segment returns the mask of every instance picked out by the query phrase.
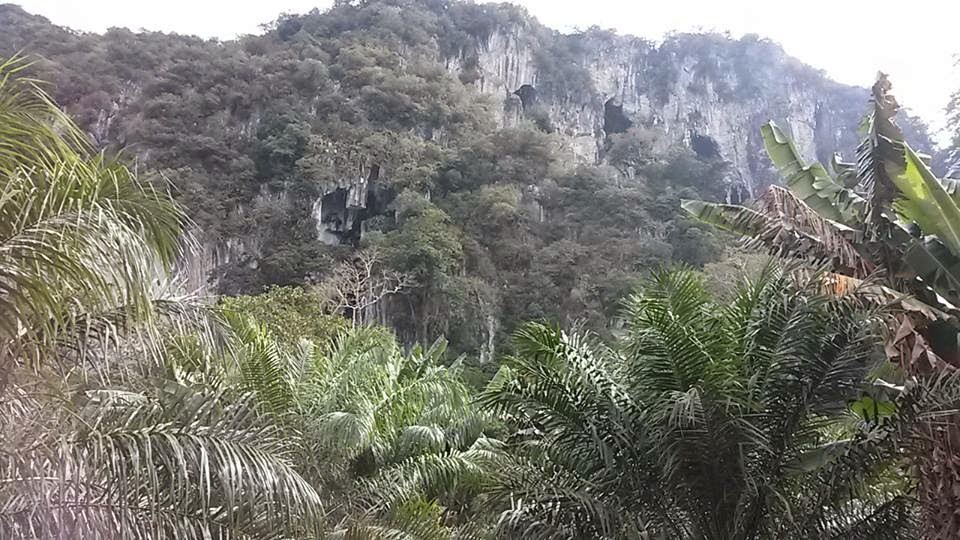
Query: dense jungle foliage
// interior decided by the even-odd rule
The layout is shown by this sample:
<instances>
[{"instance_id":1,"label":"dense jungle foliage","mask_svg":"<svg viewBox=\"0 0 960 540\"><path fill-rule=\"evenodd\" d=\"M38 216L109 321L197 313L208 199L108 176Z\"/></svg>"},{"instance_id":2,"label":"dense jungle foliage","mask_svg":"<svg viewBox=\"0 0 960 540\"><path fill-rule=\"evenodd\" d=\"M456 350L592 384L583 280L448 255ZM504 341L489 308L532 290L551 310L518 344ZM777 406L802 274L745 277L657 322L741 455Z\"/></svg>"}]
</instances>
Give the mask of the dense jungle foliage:
<instances>
[{"instance_id":1,"label":"dense jungle foliage","mask_svg":"<svg viewBox=\"0 0 960 540\"><path fill-rule=\"evenodd\" d=\"M278 19L258 35L225 42L113 29L101 36L73 33L5 4L0 9L0 538L503 539L953 539L960 535L960 370L960 191L947 170L958 165L956 152L934 150L924 128L902 110L885 75L868 92L837 90L863 100L861 137L850 162L812 163L775 121L756 126L763 146L750 161L782 175L752 201L727 201L738 173L705 135L670 138L661 124L631 121L615 101L599 102L603 126L594 159L573 158L564 107L598 95L581 50L610 44L611 34L596 29L566 36L544 30L518 8L432 0L369 0ZM783 51L754 36L676 35L649 49L652 58L692 59L688 90L732 103L774 88L762 60ZM515 123L502 122L503 104L478 90L476 45L506 26L522 26L537 47L538 85L514 94L522 112ZM665 61L643 67L650 102L669 99L680 76ZM215 254L198 277L215 288L195 293L196 260ZM949 126L960 134L960 92L948 108ZM821 73L800 66L810 88L823 88Z\"/></svg>"},{"instance_id":2,"label":"dense jungle foliage","mask_svg":"<svg viewBox=\"0 0 960 540\"><path fill-rule=\"evenodd\" d=\"M954 374L903 383L881 350L883 322L892 315L869 286L827 291L828 274L770 263L739 285L712 294L693 271L657 272L624 301L622 335L606 343L585 331L528 322L516 334L512 353L482 389L467 381L463 359L449 356L443 341L406 349L383 327L327 314L318 290L276 288L263 295L227 298L217 307L182 296L168 283L190 222L168 194L89 148L84 134L23 73L28 64L17 58L0 65L0 168L1 178L0 307L0 534L13 538L704 538L914 538L921 520L908 459L923 445L922 427L955 409L960 393Z\"/></svg>"},{"instance_id":3,"label":"dense jungle foliage","mask_svg":"<svg viewBox=\"0 0 960 540\"><path fill-rule=\"evenodd\" d=\"M49 82L49 91L102 150L119 151L171 185L207 249L203 258L187 261L197 286L208 280L223 295L258 293L271 286L314 285L329 279L359 248L375 247L382 267L410 276L402 289L376 306L376 320L393 328L407 345L446 336L454 349L487 361L524 320L580 322L605 335L622 299L651 269L677 262L698 266L719 260L729 242L714 230L678 212L680 198L722 200L737 177L710 137L695 136L688 143L668 137L655 122L635 125L625 117L609 126L597 159L571 159L568 133L556 133L554 124L567 109L549 111L548 104L575 109L593 101L602 106L583 56L587 50L613 47L612 34L595 29L566 36L547 30L518 7L439 0L341 2L328 11L282 17L265 27L265 34L221 42L168 34L112 29L101 36L71 32L9 5L0 7L0 54L28 53L35 60L30 75ZM788 62L803 80L841 96L850 130L858 122L864 97L859 90L826 83L822 74L785 56L779 46L751 35L737 41L719 35L675 35L660 46L634 39L648 57L640 61L637 81L656 103L665 99L692 58L691 92L714 87L720 100L733 101L780 91L778 62ZM519 123L499 127L504 98L477 92L477 52L495 32L519 28L521 39L534 44L537 87ZM923 127L910 120L913 138L930 149ZM843 142L852 149L856 135Z\"/></svg>"}]
</instances>

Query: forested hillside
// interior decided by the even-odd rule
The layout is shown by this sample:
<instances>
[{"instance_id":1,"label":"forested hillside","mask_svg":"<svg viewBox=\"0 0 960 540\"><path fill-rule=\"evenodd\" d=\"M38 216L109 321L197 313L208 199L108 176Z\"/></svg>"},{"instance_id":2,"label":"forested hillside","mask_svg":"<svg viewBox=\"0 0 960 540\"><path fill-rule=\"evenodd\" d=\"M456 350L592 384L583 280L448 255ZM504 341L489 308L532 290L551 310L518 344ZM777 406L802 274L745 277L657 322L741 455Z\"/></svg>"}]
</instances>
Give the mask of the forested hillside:
<instances>
[{"instance_id":1,"label":"forested hillside","mask_svg":"<svg viewBox=\"0 0 960 540\"><path fill-rule=\"evenodd\" d=\"M679 214L679 199L740 200L775 177L755 128L770 116L785 121L804 150L824 156L835 150L852 151L867 91L831 83L820 73L786 56L777 45L753 36L737 40L717 35L675 35L659 45L594 29L570 36L551 32L517 7L434 0L380 0L339 4L330 11L283 17L268 25L264 34L226 42L118 29L99 35L75 33L10 5L0 6L0 56L20 51L35 60L29 74L50 82L50 92L102 149L135 160L140 174L168 183L193 220L203 249L180 264L194 286L208 284L225 294L260 292L270 285L324 284L366 259L384 281L384 300L363 308L363 317L391 325L405 342L428 341L445 334L455 348L489 360L498 343L522 321L543 319L568 324L578 320L605 334L622 298L651 268L676 262L699 266L722 258L727 241L711 228ZM906 118L912 140L930 147L922 126Z\"/></svg>"},{"instance_id":2,"label":"forested hillside","mask_svg":"<svg viewBox=\"0 0 960 540\"><path fill-rule=\"evenodd\" d=\"M8 5L0 6L0 538L419 540L957 540L960 526L960 178L939 173L960 166L960 91L946 108L954 148L938 149L896 98L892 78L880 73L869 90L839 85L756 36L673 35L658 44L595 29L566 36L546 29L517 8L434 0L338 1L330 11L280 17L260 35L222 42L153 33L78 34Z\"/></svg>"}]
</instances>

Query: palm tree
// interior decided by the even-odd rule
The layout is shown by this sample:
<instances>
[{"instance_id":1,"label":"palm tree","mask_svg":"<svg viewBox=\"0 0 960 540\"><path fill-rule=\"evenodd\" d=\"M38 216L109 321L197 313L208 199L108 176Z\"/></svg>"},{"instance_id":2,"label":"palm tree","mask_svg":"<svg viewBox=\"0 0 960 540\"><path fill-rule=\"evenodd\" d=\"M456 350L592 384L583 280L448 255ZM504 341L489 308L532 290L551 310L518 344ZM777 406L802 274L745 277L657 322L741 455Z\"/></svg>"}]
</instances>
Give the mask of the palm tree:
<instances>
[{"instance_id":1,"label":"palm tree","mask_svg":"<svg viewBox=\"0 0 960 540\"><path fill-rule=\"evenodd\" d=\"M960 300L960 194L955 178L936 179L923 158L910 147L894 120L899 107L886 76L881 75L872 90L872 109L864 121L865 138L858 148L856 165L833 160L833 176L819 163L806 164L792 143L772 121L761 129L769 156L784 176L786 187L772 186L753 208L685 200L682 206L696 217L745 236L752 245L761 246L775 253L829 265L837 284L854 282L879 272L884 276L885 291L878 296L900 298L900 309L890 314L887 354L910 374L923 378L954 371L960 366L958 323ZM926 510L925 536L932 539L960 538L960 463L954 450L960 442L960 419L924 428L927 452L920 457L921 496Z\"/></svg>"},{"instance_id":2,"label":"palm tree","mask_svg":"<svg viewBox=\"0 0 960 540\"><path fill-rule=\"evenodd\" d=\"M515 353L481 400L502 413L517 429L510 443L518 456L497 471L498 486L489 493L490 502L505 508L498 530L507 537L730 539L783 538L916 538L914 502L897 487L908 483L895 457L915 407L905 405L895 414L888 400L866 381L878 358L877 312L866 308L858 290L840 297L823 293L822 274L803 279L770 267L755 281L744 284L728 304L713 303L695 273L683 271L656 274L648 287L625 303L626 336L611 349L584 335L532 323L518 333Z\"/></svg>"},{"instance_id":3,"label":"palm tree","mask_svg":"<svg viewBox=\"0 0 960 540\"><path fill-rule=\"evenodd\" d=\"M160 282L180 253L185 217L166 194L136 179L124 165L90 153L83 134L48 98L34 81L19 75L30 64L16 57L0 64L0 383L5 384L15 368L54 352L61 337L76 331L106 333L104 317L143 319L154 313L152 300Z\"/></svg>"},{"instance_id":4,"label":"palm tree","mask_svg":"<svg viewBox=\"0 0 960 540\"><path fill-rule=\"evenodd\" d=\"M462 358L444 366L445 344L441 339L428 348L417 346L405 354L392 334L383 328L359 326L341 331L327 343L315 344L305 340L292 349L281 346L265 327L250 319L234 314L230 321L241 341L236 372L225 376L234 379L308 442L299 461L306 477L321 487L334 535L350 538L447 538L471 530L472 503L481 491L486 469L498 459L497 443L483 435L489 419L473 406L471 393L460 377Z\"/></svg>"},{"instance_id":5,"label":"palm tree","mask_svg":"<svg viewBox=\"0 0 960 540\"><path fill-rule=\"evenodd\" d=\"M80 130L44 95L37 83L22 76L28 64L21 58L0 62L0 538L250 538L307 537L318 534L321 515L320 497L295 469L291 460L300 440L284 430L248 396L232 394L163 377L173 336L199 330L207 318L164 286L183 245L184 216L168 194L140 181L122 164L91 153Z\"/></svg>"},{"instance_id":6,"label":"palm tree","mask_svg":"<svg viewBox=\"0 0 960 540\"><path fill-rule=\"evenodd\" d=\"M257 410L250 399L193 390L170 382L152 392L135 392L106 388L62 390L58 393L74 401L68 405L28 397L32 389L15 388L15 401L4 407L5 430L0 458L0 536L7 538L270 538L318 536L322 517L319 495L297 472L291 457L298 455L298 441Z\"/></svg>"}]
</instances>

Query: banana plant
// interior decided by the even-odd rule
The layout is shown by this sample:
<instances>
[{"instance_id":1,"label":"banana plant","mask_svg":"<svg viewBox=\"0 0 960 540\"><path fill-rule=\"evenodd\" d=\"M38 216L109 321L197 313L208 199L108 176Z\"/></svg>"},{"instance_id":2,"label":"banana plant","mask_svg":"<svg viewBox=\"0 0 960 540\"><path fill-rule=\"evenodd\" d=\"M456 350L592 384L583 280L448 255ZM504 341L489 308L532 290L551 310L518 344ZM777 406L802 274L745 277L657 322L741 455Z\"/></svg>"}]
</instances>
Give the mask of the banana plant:
<instances>
[{"instance_id":1,"label":"banana plant","mask_svg":"<svg viewBox=\"0 0 960 540\"><path fill-rule=\"evenodd\" d=\"M861 126L864 138L858 147L856 165L833 159L832 172L818 162L807 163L788 136L772 120L760 128L767 153L783 177L785 186L772 186L751 207L685 200L682 208L699 219L743 236L749 246L762 247L778 255L801 258L830 265L835 273L861 280L883 269L888 287L927 305L923 312L939 314L922 324L938 336L926 336L925 342L937 344L936 356L951 363L957 360L956 339L943 339L957 333L953 324L960 311L960 196L954 181L938 179L929 168L923 156L908 145L894 119L899 108L886 75L881 75L872 90L872 108Z\"/></svg>"},{"instance_id":2,"label":"banana plant","mask_svg":"<svg viewBox=\"0 0 960 540\"><path fill-rule=\"evenodd\" d=\"M807 164L789 139L772 121L761 129L768 155L784 177L785 187L771 186L752 208L695 201L682 201L682 207L695 217L746 237L748 245L761 246L774 253L830 264L836 284L857 282L881 270L885 280L882 289L899 292L900 313L889 321L890 328L885 349L912 377L937 377L960 368L958 347L960 304L960 191L955 180L936 178L925 158L908 144L894 119L899 107L886 76L881 74L872 88L871 109L861 126L863 135L854 165L834 159L832 175L820 163ZM924 539L960 538L960 480L960 460L953 449L960 435L960 420L953 414L928 425L917 434L924 446L915 456L920 479L918 493L924 508Z\"/></svg>"}]
</instances>

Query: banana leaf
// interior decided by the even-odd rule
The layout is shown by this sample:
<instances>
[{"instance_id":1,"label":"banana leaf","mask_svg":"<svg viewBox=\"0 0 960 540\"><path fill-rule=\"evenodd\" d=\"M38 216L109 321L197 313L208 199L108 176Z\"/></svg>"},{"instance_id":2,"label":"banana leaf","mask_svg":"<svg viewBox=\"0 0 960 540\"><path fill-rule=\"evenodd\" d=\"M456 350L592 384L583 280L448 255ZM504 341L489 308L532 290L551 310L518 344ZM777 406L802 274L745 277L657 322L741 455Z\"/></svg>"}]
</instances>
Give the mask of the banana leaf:
<instances>
[{"instance_id":1,"label":"banana leaf","mask_svg":"<svg viewBox=\"0 0 960 540\"><path fill-rule=\"evenodd\" d=\"M960 256L960 207L942 183L937 179L918 155L907 145L903 145L903 163L888 160L885 164L889 177L896 187L898 196L894 203L894 209L902 220L915 222L925 236L935 235L950 251L955 256Z\"/></svg>"},{"instance_id":2,"label":"banana leaf","mask_svg":"<svg viewBox=\"0 0 960 540\"><path fill-rule=\"evenodd\" d=\"M840 222L847 222L855 216L855 202L858 197L841 182L831 176L824 166L817 162L807 164L794 144L775 122L771 121L761 127L761 132L767 153L783 178L785 184L797 197L823 217Z\"/></svg>"}]
</instances>

